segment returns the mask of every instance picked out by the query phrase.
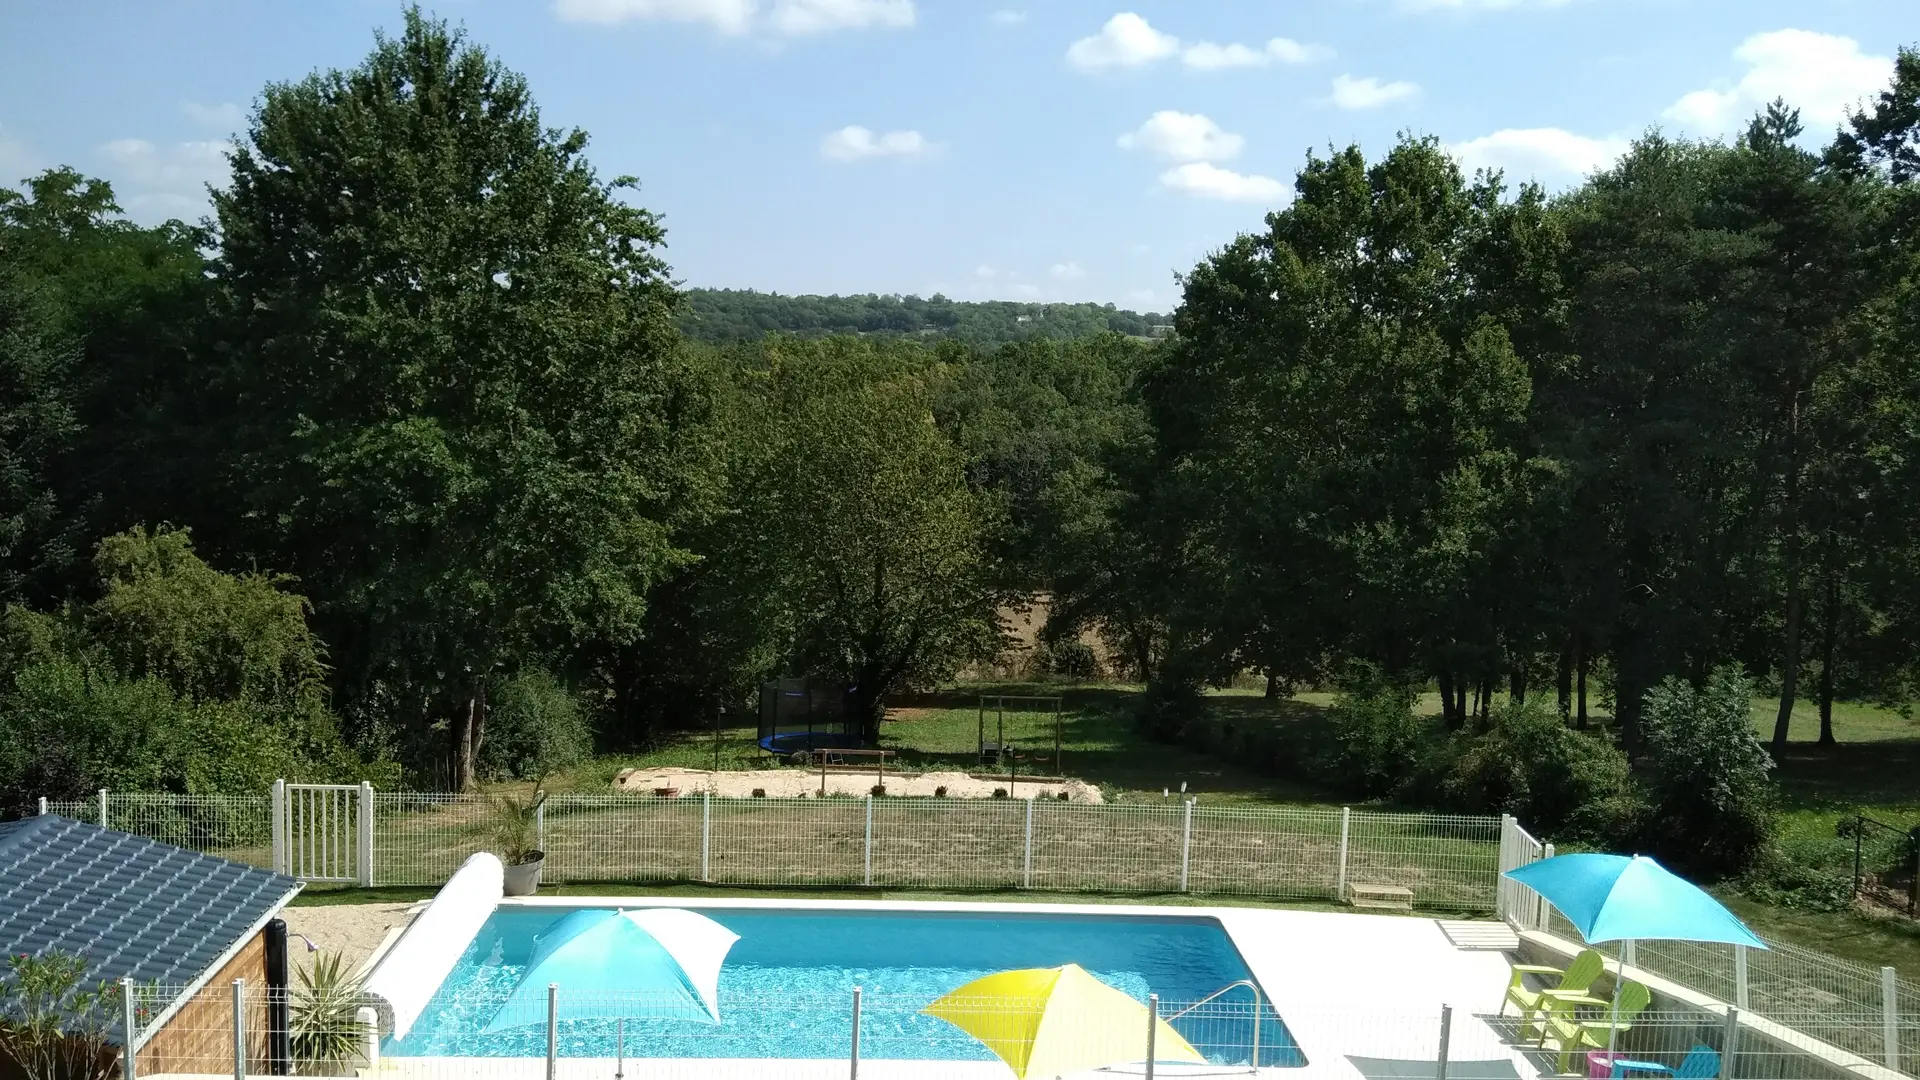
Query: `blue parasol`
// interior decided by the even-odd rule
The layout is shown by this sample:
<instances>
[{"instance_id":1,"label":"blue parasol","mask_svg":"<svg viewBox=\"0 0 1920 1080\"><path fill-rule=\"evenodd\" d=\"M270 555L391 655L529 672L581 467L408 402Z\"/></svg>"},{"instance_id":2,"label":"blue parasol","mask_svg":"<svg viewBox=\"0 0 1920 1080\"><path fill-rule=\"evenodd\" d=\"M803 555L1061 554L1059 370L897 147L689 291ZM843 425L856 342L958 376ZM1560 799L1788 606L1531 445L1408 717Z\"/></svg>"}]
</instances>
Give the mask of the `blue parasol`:
<instances>
[{"instance_id":1,"label":"blue parasol","mask_svg":"<svg viewBox=\"0 0 1920 1080\"><path fill-rule=\"evenodd\" d=\"M718 1023L717 980L726 955L739 936L709 918L683 909L647 909L620 911L589 909L569 913L543 933L517 986L484 1029L490 1033L546 1021L548 985L560 987L558 1010L560 1019L684 1016Z\"/></svg>"}]
</instances>

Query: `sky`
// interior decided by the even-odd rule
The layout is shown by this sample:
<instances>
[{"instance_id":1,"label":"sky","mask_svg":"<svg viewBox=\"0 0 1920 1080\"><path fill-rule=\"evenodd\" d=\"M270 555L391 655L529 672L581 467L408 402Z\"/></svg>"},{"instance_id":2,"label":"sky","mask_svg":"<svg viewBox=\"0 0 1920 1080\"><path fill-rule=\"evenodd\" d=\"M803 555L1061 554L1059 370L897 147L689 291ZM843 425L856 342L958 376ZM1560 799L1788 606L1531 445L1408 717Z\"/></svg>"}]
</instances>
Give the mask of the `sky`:
<instances>
[{"instance_id":1,"label":"sky","mask_svg":"<svg viewBox=\"0 0 1920 1080\"><path fill-rule=\"evenodd\" d=\"M1469 168L1490 167L1561 190L1608 163L1645 130L1723 138L1776 95L1801 108L1813 143L1825 142L1847 108L1888 85L1895 49L1920 39L1908 0L443 0L423 4L528 78L546 124L587 130L589 158L604 176L638 176L638 202L663 216L674 275L688 285L812 293L941 293L957 299L1092 301L1163 312L1178 304L1178 275L1287 204L1305 155L1355 143L1377 158L1403 133L1436 136ZM60 163L111 181L127 214L142 222L200 218L263 86L357 63L402 17L398 0L6 0L0 42L0 184Z\"/></svg>"}]
</instances>

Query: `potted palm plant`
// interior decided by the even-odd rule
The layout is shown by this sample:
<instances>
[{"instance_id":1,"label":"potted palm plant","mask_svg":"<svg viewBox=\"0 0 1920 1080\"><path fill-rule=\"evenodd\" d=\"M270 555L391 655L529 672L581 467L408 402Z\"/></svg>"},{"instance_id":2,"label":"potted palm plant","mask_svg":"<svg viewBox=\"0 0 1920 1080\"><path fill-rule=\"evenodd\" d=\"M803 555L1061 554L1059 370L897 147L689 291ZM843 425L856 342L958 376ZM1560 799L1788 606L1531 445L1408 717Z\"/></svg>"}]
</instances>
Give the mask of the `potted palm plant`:
<instances>
[{"instance_id":1,"label":"potted palm plant","mask_svg":"<svg viewBox=\"0 0 1920 1080\"><path fill-rule=\"evenodd\" d=\"M309 965L298 969L298 984L289 999L289 1047L296 1073L307 1076L353 1075L352 1064L363 1048L367 1035L358 1021L358 1011L365 1002L364 984L360 975L350 970L339 952L322 952L312 957Z\"/></svg>"},{"instance_id":2,"label":"potted palm plant","mask_svg":"<svg viewBox=\"0 0 1920 1080\"><path fill-rule=\"evenodd\" d=\"M524 802L508 794L497 795L492 799L491 822L493 846L504 867L503 893L510 896L533 895L537 889L544 863L544 853L540 848L538 821L539 809L545 798L545 791L537 787L532 797Z\"/></svg>"}]
</instances>

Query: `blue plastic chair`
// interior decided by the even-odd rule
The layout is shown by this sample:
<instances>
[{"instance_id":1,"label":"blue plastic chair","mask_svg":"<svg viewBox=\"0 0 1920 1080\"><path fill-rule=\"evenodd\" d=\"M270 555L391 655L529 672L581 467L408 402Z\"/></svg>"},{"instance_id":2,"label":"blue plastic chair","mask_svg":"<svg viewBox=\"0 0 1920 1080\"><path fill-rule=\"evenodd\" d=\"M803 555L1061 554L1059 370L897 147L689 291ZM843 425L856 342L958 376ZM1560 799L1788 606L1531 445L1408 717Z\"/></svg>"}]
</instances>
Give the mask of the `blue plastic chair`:
<instances>
[{"instance_id":1,"label":"blue plastic chair","mask_svg":"<svg viewBox=\"0 0 1920 1080\"><path fill-rule=\"evenodd\" d=\"M1703 1045L1696 1045L1676 1068L1656 1063L1619 1059L1612 1061L1610 1076L1621 1079L1634 1073L1668 1077L1674 1080L1715 1080L1720 1074L1720 1055L1710 1047Z\"/></svg>"}]
</instances>

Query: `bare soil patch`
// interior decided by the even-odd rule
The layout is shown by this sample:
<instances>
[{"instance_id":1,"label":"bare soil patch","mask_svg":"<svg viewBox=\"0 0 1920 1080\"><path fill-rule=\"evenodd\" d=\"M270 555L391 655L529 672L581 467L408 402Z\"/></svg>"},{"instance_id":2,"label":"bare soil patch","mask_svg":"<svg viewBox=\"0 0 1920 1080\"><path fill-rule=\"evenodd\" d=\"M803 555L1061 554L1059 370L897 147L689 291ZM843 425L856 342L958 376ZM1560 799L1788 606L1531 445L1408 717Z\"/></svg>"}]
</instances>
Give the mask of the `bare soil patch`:
<instances>
[{"instance_id":1,"label":"bare soil patch","mask_svg":"<svg viewBox=\"0 0 1920 1080\"><path fill-rule=\"evenodd\" d=\"M673 788L683 797L708 793L723 797L751 797L758 788L768 798L818 798L823 788L819 771L796 768L723 772L677 767L624 770L614 781L614 791L650 796L660 789ZM943 789L946 797L965 799L990 799L997 788L1013 798L1037 797L1058 799L1063 790L1069 802L1103 803L1099 788L1078 779L1031 782L1016 778L1011 785L1006 777L984 779L954 770L912 774L888 772L884 778L887 796L934 797ZM877 779L873 771L829 771L824 780L827 795L862 796L869 794Z\"/></svg>"}]
</instances>

